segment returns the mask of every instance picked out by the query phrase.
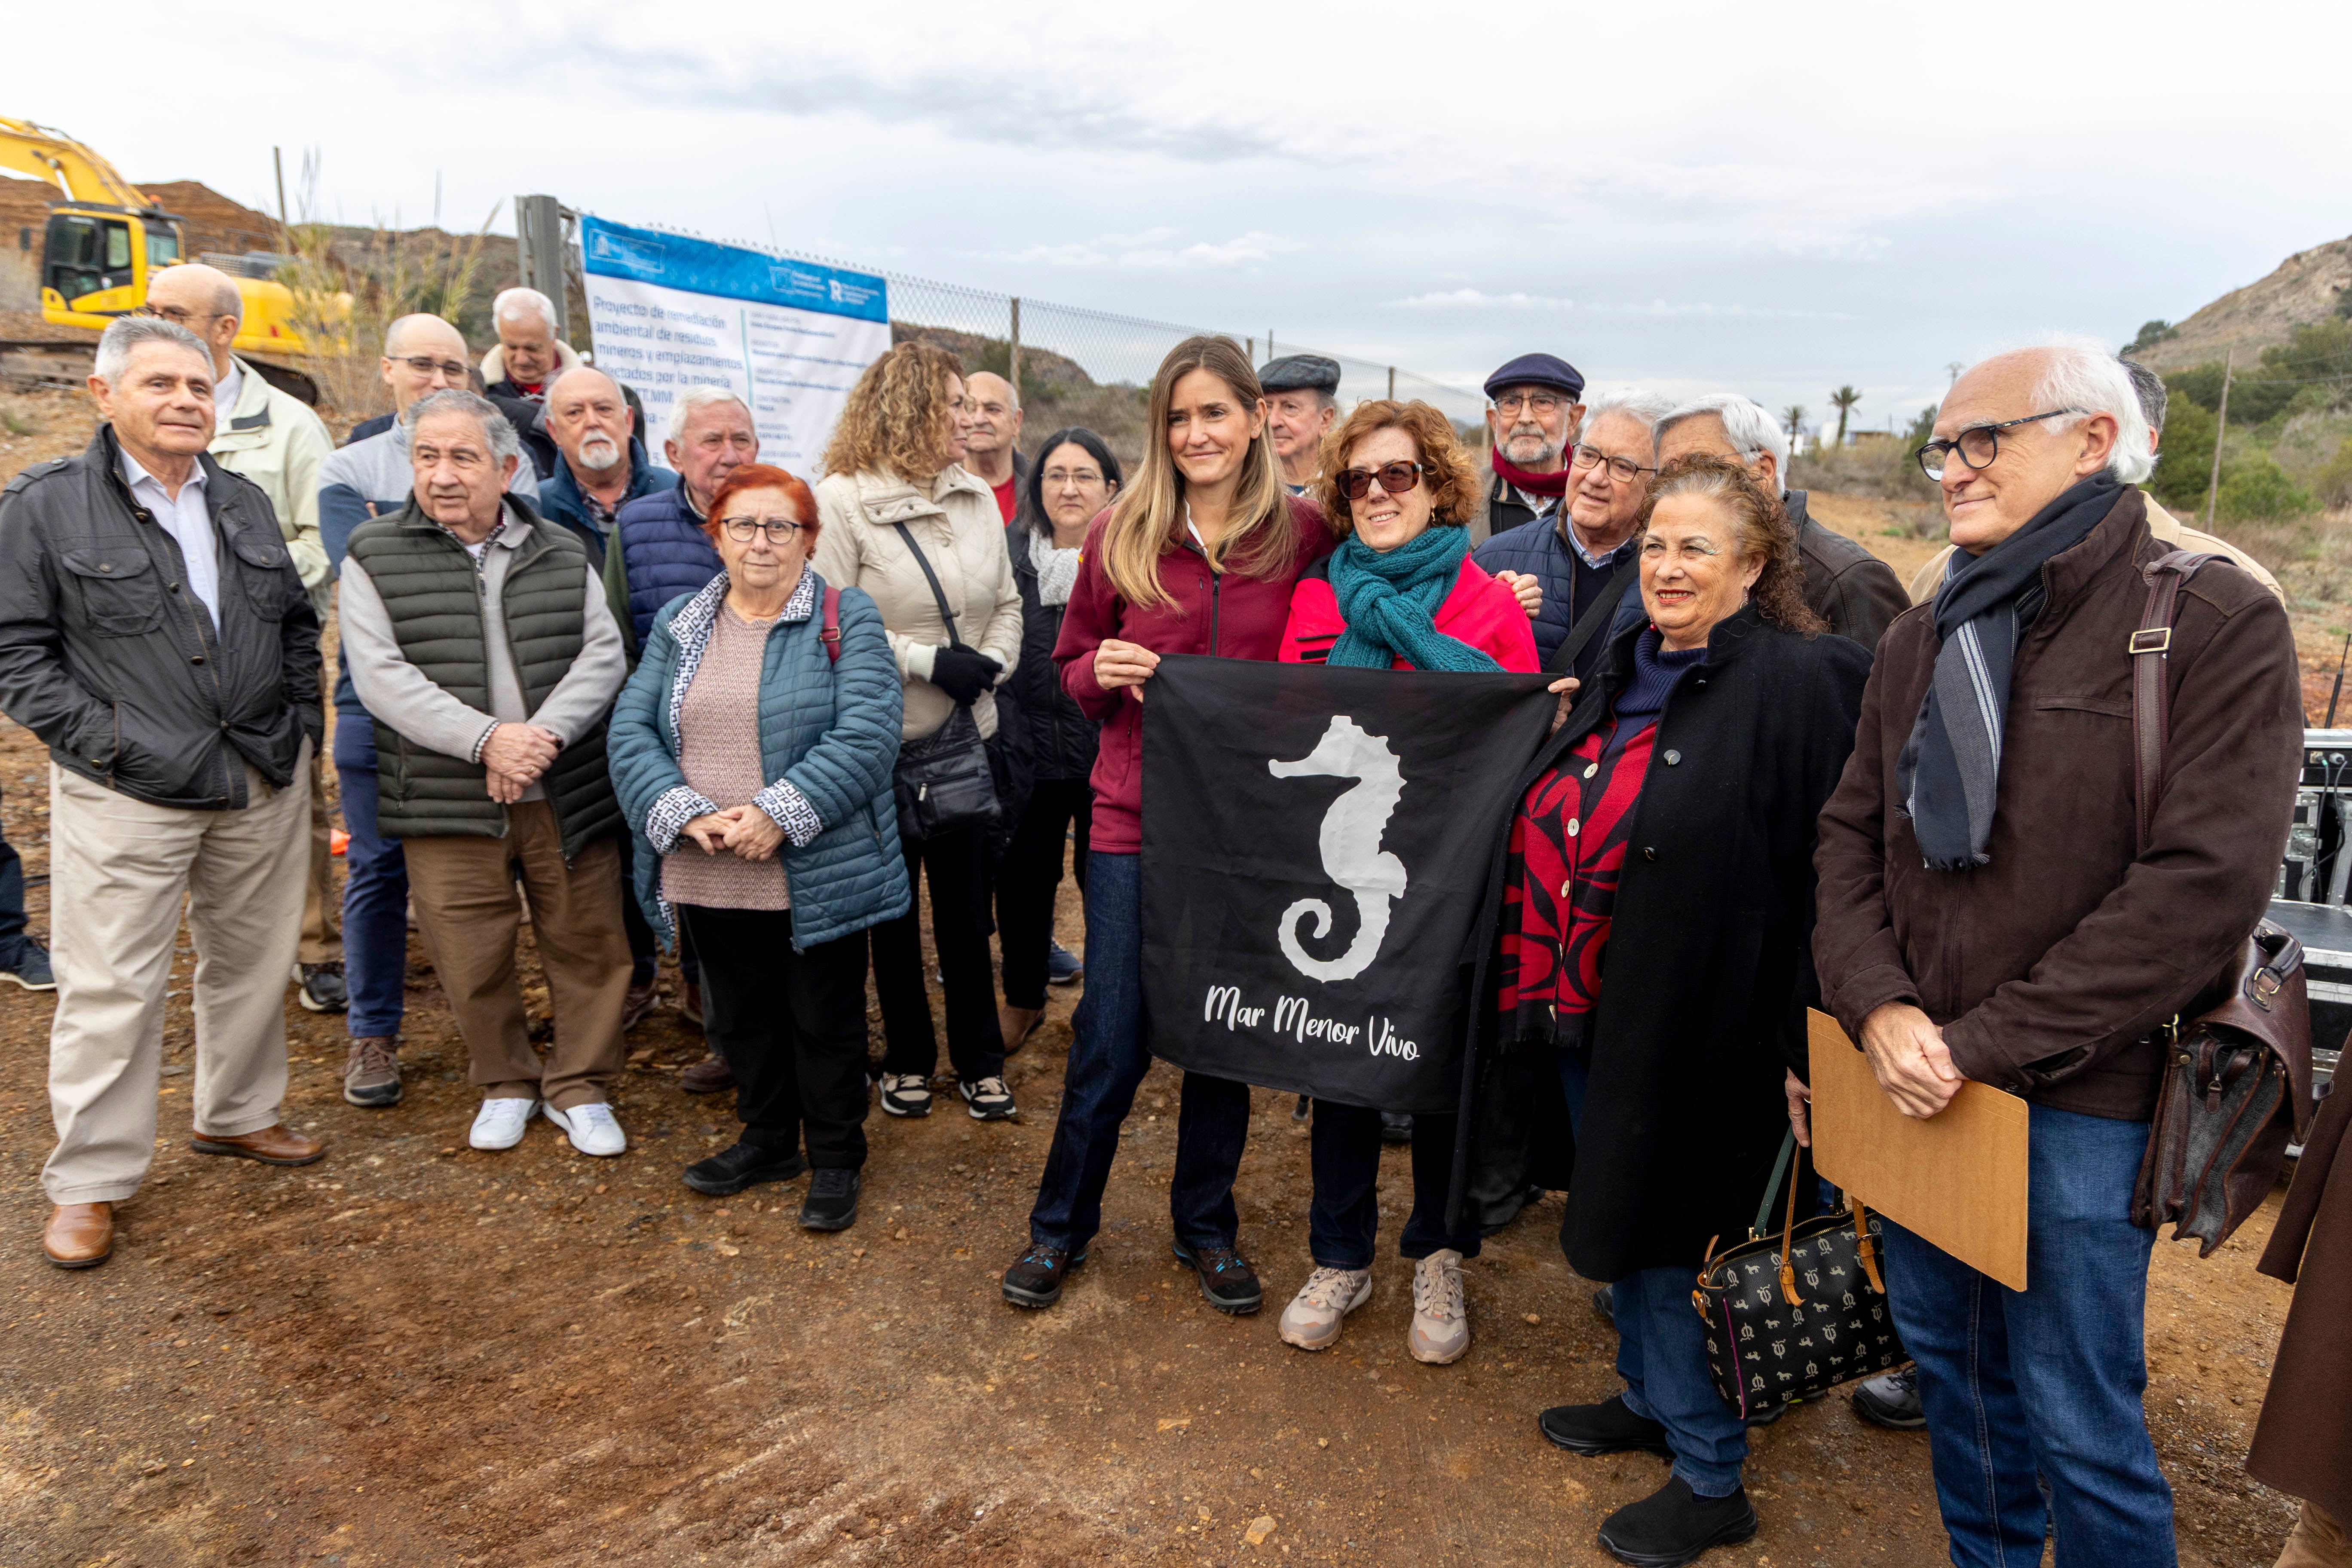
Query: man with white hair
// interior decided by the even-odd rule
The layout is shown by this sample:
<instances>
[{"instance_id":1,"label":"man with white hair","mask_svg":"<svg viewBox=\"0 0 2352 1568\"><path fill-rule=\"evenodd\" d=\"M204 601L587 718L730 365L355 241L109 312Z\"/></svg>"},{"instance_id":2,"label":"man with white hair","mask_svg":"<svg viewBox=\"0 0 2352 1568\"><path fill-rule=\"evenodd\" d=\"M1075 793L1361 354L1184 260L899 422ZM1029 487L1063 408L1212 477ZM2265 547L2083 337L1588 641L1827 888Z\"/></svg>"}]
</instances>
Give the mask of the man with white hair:
<instances>
[{"instance_id":1,"label":"man with white hair","mask_svg":"<svg viewBox=\"0 0 2352 1568\"><path fill-rule=\"evenodd\" d=\"M1533 627L1538 654L1550 673L1585 677L1591 672L1621 616L1639 613L1637 521L1650 476L1655 472L1651 427L1673 405L1664 395L1622 386L1598 392L1576 410L1582 421L1568 456L1565 504L1551 513L1498 532L1475 550L1475 562L1489 573L1510 571L1537 576L1542 587L1542 606Z\"/></svg>"},{"instance_id":2,"label":"man with white hair","mask_svg":"<svg viewBox=\"0 0 2352 1568\"><path fill-rule=\"evenodd\" d=\"M750 410L728 387L705 384L679 393L670 411L664 453L679 483L625 504L616 516L614 547L605 551L604 582L610 609L633 650L643 647L655 616L677 596L699 591L721 570L720 559L701 525L720 481L740 465L756 460L761 444ZM651 1004L655 974L656 940L631 899L625 910L635 966L630 1000L632 1020ZM678 1083L690 1093L715 1092L735 1084L724 1058L714 1050L681 1073ZM698 1027L702 1024L698 967L690 950L680 944L681 1013Z\"/></svg>"},{"instance_id":3,"label":"man with white hair","mask_svg":"<svg viewBox=\"0 0 2352 1568\"><path fill-rule=\"evenodd\" d=\"M1790 519L1796 526L1805 602L1836 633L1874 649L1886 625L1911 603L1891 568L1859 543L1823 527L1807 515L1807 492L1784 489L1789 454L1789 436L1761 406L1745 396L1717 393L1685 402L1664 414L1654 429L1657 465L1662 468L1679 458L1703 454L1738 460L1759 482L1780 493Z\"/></svg>"},{"instance_id":4,"label":"man with white hair","mask_svg":"<svg viewBox=\"0 0 2352 1568\"><path fill-rule=\"evenodd\" d=\"M377 832L378 773L373 722L352 684L346 659L335 684L337 716L333 749L347 838L342 910L349 1047L343 1071L343 1096L352 1105L381 1109L398 1103L402 1092L396 1051L404 1006L409 889L400 843ZM332 454L321 471L319 507L321 538L331 568L340 571L352 533L373 519L399 512L408 502L414 475L406 416L426 395L467 385L467 346L457 327L436 316L418 314L397 319L387 332L382 374L394 399L395 413L376 434L354 440ZM520 464L508 488L526 500L536 495L536 482Z\"/></svg>"},{"instance_id":5,"label":"man with white hair","mask_svg":"<svg viewBox=\"0 0 2352 1568\"><path fill-rule=\"evenodd\" d=\"M1021 493L1026 487L1028 465L1017 447L1024 416L1017 392L1007 379L988 371L974 372L964 384L971 419L963 466L993 490L1003 521L1011 522L1018 510Z\"/></svg>"},{"instance_id":6,"label":"man with white hair","mask_svg":"<svg viewBox=\"0 0 2352 1568\"><path fill-rule=\"evenodd\" d=\"M302 903L310 758L322 736L317 619L267 496L207 454L215 422L213 354L195 334L164 320L132 316L106 329L89 384L101 423L83 455L27 468L0 492L0 709L49 746L51 889L58 1000L51 1028L48 1091L58 1140L42 1173L54 1210L43 1236L47 1260L68 1269L102 1264L113 1246L113 1208L137 1193L154 1152L165 1003L184 900L194 951L194 1150L288 1166L317 1161L324 1146L278 1123L287 1080L283 979L294 960Z\"/></svg>"},{"instance_id":7,"label":"man with white hair","mask_svg":"<svg viewBox=\"0 0 2352 1568\"><path fill-rule=\"evenodd\" d=\"M273 385L230 350L241 327L242 299L228 275L199 262L163 268L151 278L143 312L186 327L206 344L215 364L215 431L208 449L220 465L255 483L268 497L317 615L323 624L331 596L331 573L320 535L318 510L320 474L335 446L322 420L303 402ZM294 977L300 1004L310 1012L343 1011L348 999L331 868L331 813L323 792L323 757L313 756L311 786L310 861Z\"/></svg>"},{"instance_id":8,"label":"man with white hair","mask_svg":"<svg viewBox=\"0 0 2352 1568\"><path fill-rule=\"evenodd\" d=\"M478 1150L511 1149L541 1110L586 1155L618 1155L626 1144L605 1093L622 1066L622 1014L631 970L621 922L621 818L604 757L606 714L625 674L625 654L585 550L572 531L540 518L506 489L521 462L520 437L490 402L454 389L420 400L408 417L415 479L407 505L355 531L341 570L341 638L347 669L379 731L377 830L402 842L420 929L469 1053L472 1080L484 1093L469 1138ZM531 1047L516 964L521 882L554 1015L554 1043L544 1059Z\"/></svg>"},{"instance_id":9,"label":"man with white hair","mask_svg":"<svg viewBox=\"0 0 2352 1568\"><path fill-rule=\"evenodd\" d=\"M1932 1119L1970 1079L2029 1101L2028 1289L2012 1291L1890 1221L1885 1245L1885 1286L1903 1343L1915 1359L1943 1520L1957 1563L2038 1563L2048 1521L2061 1564L2168 1564L2176 1561L2172 1503L2145 1424L2144 1307L2153 1234L2128 1218L2174 1020L2199 1013L2266 907L2294 801L2303 723L2294 643L2284 610L2250 574L2210 560L2180 584L2168 633L2137 636L2151 594L2141 569L2166 555L2135 482L2150 472L2147 425L2123 368L2100 346L2069 342L1997 355L1957 378L1917 458L1939 488L1956 553L1936 598L1896 617L1879 643L1847 769L1820 821L1814 960L1826 1006L1863 1047L1881 1088L1906 1116ZM2151 668L2169 715L2160 789L2144 830L2136 806L2135 676ZM1791 1120L1801 1118L1804 1089L1790 1078Z\"/></svg>"},{"instance_id":10,"label":"man with white hair","mask_svg":"<svg viewBox=\"0 0 2352 1568\"><path fill-rule=\"evenodd\" d=\"M646 495L674 489L679 481L676 471L653 466L631 428L631 412L620 383L601 369L584 365L557 373L546 387L545 426L559 452L554 472L540 483L538 512L546 519L563 524L580 536L600 574L621 507Z\"/></svg>"},{"instance_id":11,"label":"man with white hair","mask_svg":"<svg viewBox=\"0 0 2352 1568\"><path fill-rule=\"evenodd\" d=\"M499 342L483 356L480 370L488 397L516 427L530 458L536 478L543 484L560 474L559 445L547 423L546 393L562 374L586 363L583 356L559 336L555 306L546 295L529 288L511 288L499 292L492 301L492 321ZM624 387L618 390L626 405L633 435L643 437L643 411L634 392Z\"/></svg>"}]
</instances>

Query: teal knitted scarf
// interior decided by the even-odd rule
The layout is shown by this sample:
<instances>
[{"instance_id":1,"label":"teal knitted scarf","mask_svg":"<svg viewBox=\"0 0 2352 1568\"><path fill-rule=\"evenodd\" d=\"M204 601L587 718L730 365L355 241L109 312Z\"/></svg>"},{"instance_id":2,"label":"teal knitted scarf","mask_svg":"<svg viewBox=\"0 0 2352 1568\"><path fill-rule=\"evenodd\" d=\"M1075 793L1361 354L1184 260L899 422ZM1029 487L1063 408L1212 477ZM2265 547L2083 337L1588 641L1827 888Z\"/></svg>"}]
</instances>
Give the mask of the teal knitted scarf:
<instances>
[{"instance_id":1,"label":"teal knitted scarf","mask_svg":"<svg viewBox=\"0 0 2352 1568\"><path fill-rule=\"evenodd\" d=\"M1379 553L1352 534L1328 557L1328 574L1346 627L1326 658L1328 665L1386 668L1400 656L1417 669L1458 672L1500 672L1502 666L1485 652L1435 629L1433 618L1454 585L1470 546L1466 528L1437 524L1396 549Z\"/></svg>"}]
</instances>

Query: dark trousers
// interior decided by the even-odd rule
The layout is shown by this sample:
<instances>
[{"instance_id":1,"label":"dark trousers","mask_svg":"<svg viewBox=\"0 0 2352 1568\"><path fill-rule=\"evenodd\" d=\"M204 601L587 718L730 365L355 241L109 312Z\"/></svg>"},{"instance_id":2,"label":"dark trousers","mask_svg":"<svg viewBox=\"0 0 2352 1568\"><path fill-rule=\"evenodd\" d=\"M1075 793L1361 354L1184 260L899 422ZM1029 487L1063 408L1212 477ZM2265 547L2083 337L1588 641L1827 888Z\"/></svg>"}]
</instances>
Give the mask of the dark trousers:
<instances>
[{"instance_id":1,"label":"dark trousers","mask_svg":"<svg viewBox=\"0 0 2352 1568\"><path fill-rule=\"evenodd\" d=\"M996 873L996 905L1004 1001L1008 1006L1035 1009L1045 1006L1056 892L1063 878L1066 843L1075 826L1074 871L1083 898L1086 888L1092 795L1086 779L1037 781Z\"/></svg>"},{"instance_id":2,"label":"dark trousers","mask_svg":"<svg viewBox=\"0 0 2352 1568\"><path fill-rule=\"evenodd\" d=\"M812 1167L858 1170L866 1159L866 1033L865 1009L866 947L862 932L793 951L791 912L678 906L680 923L691 931L701 963L706 1037L736 1078L738 1114L748 1143L788 1152L804 1144Z\"/></svg>"},{"instance_id":3,"label":"dark trousers","mask_svg":"<svg viewBox=\"0 0 2352 1568\"><path fill-rule=\"evenodd\" d=\"M1310 1147L1313 1195L1310 1212L1310 1247L1313 1259L1319 1267L1354 1270L1369 1268L1374 1260L1378 1215L1377 1184L1382 1145L1380 1111L1318 1099L1314 1104ZM1466 1258L1477 1256L1483 1244L1476 1229L1460 1237L1447 1231L1444 1213L1452 1173L1456 1116L1415 1114L1411 1155L1414 1203L1400 1240L1401 1256L1416 1260L1450 1247Z\"/></svg>"},{"instance_id":4,"label":"dark trousers","mask_svg":"<svg viewBox=\"0 0 2352 1568\"><path fill-rule=\"evenodd\" d=\"M1073 1020L1075 1038L1066 1061L1063 1099L1030 1225L1033 1241L1080 1253L1099 1229L1101 1200L1125 1116L1150 1064L1143 1016L1140 963L1140 857L1098 851L1089 857L1086 894L1087 983ZM1231 1192L1246 1141L1250 1100L1246 1084L1188 1072L1183 1079L1170 1201L1175 1236L1192 1248L1235 1246L1239 1219Z\"/></svg>"},{"instance_id":5,"label":"dark trousers","mask_svg":"<svg viewBox=\"0 0 2352 1568\"><path fill-rule=\"evenodd\" d=\"M974 827L920 841L902 839L911 887L928 868L933 936L945 993L949 1055L959 1079L967 1084L1003 1074L1003 1054L988 943L984 835ZM871 928L874 975L882 1010L886 1038L885 1073L931 1076L938 1058L920 942L919 898L904 915Z\"/></svg>"},{"instance_id":6,"label":"dark trousers","mask_svg":"<svg viewBox=\"0 0 2352 1568\"><path fill-rule=\"evenodd\" d=\"M0 969L13 969L21 958L21 946L27 925L23 865L18 852L0 836Z\"/></svg>"},{"instance_id":7,"label":"dark trousers","mask_svg":"<svg viewBox=\"0 0 2352 1568\"><path fill-rule=\"evenodd\" d=\"M635 894L634 865L625 864L623 921L632 957L632 985L640 986L652 983L656 973L659 942ZM688 984L699 984L699 970L691 942L681 928L677 942L681 979ZM625 841L629 857L642 852L634 835Z\"/></svg>"},{"instance_id":8,"label":"dark trousers","mask_svg":"<svg viewBox=\"0 0 2352 1568\"><path fill-rule=\"evenodd\" d=\"M345 973L350 1000L346 1026L352 1037L397 1037L404 1018L409 885L402 843L381 837L378 825L379 774L374 767L352 765L337 762L342 815L348 834L342 918Z\"/></svg>"}]
</instances>

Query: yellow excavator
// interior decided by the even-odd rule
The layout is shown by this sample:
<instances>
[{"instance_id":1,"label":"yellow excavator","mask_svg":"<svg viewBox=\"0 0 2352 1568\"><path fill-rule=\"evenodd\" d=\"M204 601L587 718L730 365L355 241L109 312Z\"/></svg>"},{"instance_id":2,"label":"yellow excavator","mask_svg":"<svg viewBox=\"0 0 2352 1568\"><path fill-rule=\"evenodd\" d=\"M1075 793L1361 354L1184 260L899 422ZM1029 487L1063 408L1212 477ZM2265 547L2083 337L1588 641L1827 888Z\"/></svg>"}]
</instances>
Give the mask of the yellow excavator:
<instances>
[{"instance_id":1,"label":"yellow excavator","mask_svg":"<svg viewBox=\"0 0 2352 1568\"><path fill-rule=\"evenodd\" d=\"M145 299L149 279L156 270L184 260L181 221L125 181L108 160L62 132L31 121L0 117L0 166L56 184L64 198L48 208L40 275L42 318L50 324L103 330L113 318L138 310ZM295 327L296 298L287 287L271 279L240 277L236 280L243 303L240 331L232 347L242 355L285 356L317 352ZM299 369L257 359L257 363L272 381L310 381Z\"/></svg>"}]
</instances>

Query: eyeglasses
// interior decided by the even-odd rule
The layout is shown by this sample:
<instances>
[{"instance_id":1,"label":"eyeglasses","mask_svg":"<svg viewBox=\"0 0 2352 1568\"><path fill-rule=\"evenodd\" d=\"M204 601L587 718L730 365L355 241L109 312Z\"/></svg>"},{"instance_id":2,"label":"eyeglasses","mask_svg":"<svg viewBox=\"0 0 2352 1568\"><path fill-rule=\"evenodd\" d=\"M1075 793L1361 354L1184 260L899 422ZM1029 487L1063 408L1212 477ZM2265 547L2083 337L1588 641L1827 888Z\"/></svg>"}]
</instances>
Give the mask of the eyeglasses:
<instances>
[{"instance_id":1,"label":"eyeglasses","mask_svg":"<svg viewBox=\"0 0 2352 1568\"><path fill-rule=\"evenodd\" d=\"M1619 482L1632 482L1643 474L1658 472L1657 468L1636 464L1630 458L1620 456L1611 456L1590 445L1579 444L1572 448L1572 466L1590 468L1605 463L1612 479Z\"/></svg>"},{"instance_id":2,"label":"eyeglasses","mask_svg":"<svg viewBox=\"0 0 2352 1568\"><path fill-rule=\"evenodd\" d=\"M142 317L165 321L183 327L188 327L196 322L223 319L224 312L194 312L176 307L144 304L131 313Z\"/></svg>"},{"instance_id":3,"label":"eyeglasses","mask_svg":"<svg viewBox=\"0 0 2352 1568\"><path fill-rule=\"evenodd\" d=\"M1097 470L1052 468L1046 471L1043 477L1043 483L1048 486L1060 486L1066 485L1087 486L1104 484L1104 476Z\"/></svg>"},{"instance_id":4,"label":"eyeglasses","mask_svg":"<svg viewBox=\"0 0 2352 1568\"><path fill-rule=\"evenodd\" d=\"M1980 471L1996 461L2000 448L1999 433L2014 427L2081 412L2068 407L1999 423L1970 426L1950 439L1931 440L1915 450L1915 456L1923 472L1931 480L1940 482L1944 476L1947 455L1957 453L1962 464L1972 470Z\"/></svg>"},{"instance_id":5,"label":"eyeglasses","mask_svg":"<svg viewBox=\"0 0 2352 1568\"><path fill-rule=\"evenodd\" d=\"M468 366L462 361L440 361L428 356L385 356L407 366L419 375L428 375L437 372L453 380L465 380L468 374Z\"/></svg>"},{"instance_id":6,"label":"eyeglasses","mask_svg":"<svg viewBox=\"0 0 2352 1568\"><path fill-rule=\"evenodd\" d=\"M1523 408L1540 416L1553 415L1570 401L1559 395L1547 392L1527 393L1507 392L1495 398L1494 407L1507 416L1516 416Z\"/></svg>"},{"instance_id":7,"label":"eyeglasses","mask_svg":"<svg viewBox=\"0 0 2352 1568\"><path fill-rule=\"evenodd\" d=\"M1376 470L1351 468L1341 472L1336 480L1340 493L1350 501L1364 499L1375 482L1388 494L1402 494L1413 489L1422 475L1433 471L1424 464L1400 460L1384 465Z\"/></svg>"},{"instance_id":8,"label":"eyeglasses","mask_svg":"<svg viewBox=\"0 0 2352 1568\"><path fill-rule=\"evenodd\" d=\"M797 521L736 517L722 520L722 525L730 539L737 542L749 542L763 531L768 543L778 548L787 544L804 525Z\"/></svg>"}]
</instances>

